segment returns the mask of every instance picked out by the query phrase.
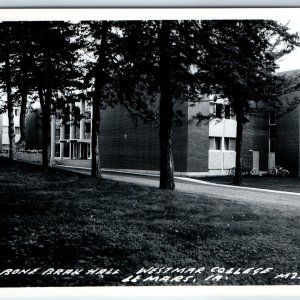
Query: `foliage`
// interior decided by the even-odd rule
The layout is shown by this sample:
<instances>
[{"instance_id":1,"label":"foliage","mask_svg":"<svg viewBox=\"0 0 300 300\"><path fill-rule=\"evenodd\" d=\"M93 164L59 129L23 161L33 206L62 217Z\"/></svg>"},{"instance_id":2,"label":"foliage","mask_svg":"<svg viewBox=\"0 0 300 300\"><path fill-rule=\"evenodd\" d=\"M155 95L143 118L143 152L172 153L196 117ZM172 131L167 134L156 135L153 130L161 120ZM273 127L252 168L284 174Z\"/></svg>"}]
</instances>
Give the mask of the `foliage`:
<instances>
[{"instance_id":1,"label":"foliage","mask_svg":"<svg viewBox=\"0 0 300 300\"><path fill-rule=\"evenodd\" d=\"M262 108L273 109L282 105L282 90L287 90L290 85L287 81L285 77L280 77L275 74L277 66L277 59L290 52L299 44L299 38L297 34L289 34L288 28L272 20L231 20L227 21L201 21L201 28L205 34L201 37L205 40L203 42L204 58L199 65L197 72L202 82L201 92L209 94L217 94L220 98L227 99L233 110L236 115L237 125L236 174L235 183L239 185L240 153L242 138L243 124L248 121L246 114Z\"/></svg>"}]
</instances>

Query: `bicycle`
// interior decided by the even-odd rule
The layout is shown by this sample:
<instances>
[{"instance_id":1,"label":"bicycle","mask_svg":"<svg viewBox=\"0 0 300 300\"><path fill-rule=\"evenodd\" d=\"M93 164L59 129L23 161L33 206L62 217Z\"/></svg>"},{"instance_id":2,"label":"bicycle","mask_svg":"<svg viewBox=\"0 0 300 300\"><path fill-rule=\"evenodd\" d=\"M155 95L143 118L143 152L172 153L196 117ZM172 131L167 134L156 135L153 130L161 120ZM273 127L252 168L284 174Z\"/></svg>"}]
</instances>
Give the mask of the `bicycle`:
<instances>
[{"instance_id":1,"label":"bicycle","mask_svg":"<svg viewBox=\"0 0 300 300\"><path fill-rule=\"evenodd\" d=\"M251 168L250 166L247 167L241 166L241 173L240 175L242 176L257 175L257 172L255 168ZM237 168L233 167L229 169L229 175L232 177L236 176L235 175L236 169Z\"/></svg>"},{"instance_id":2,"label":"bicycle","mask_svg":"<svg viewBox=\"0 0 300 300\"><path fill-rule=\"evenodd\" d=\"M286 169L280 166L274 166L274 167L268 170L268 175L273 176L285 177L289 175L289 171Z\"/></svg>"}]
</instances>

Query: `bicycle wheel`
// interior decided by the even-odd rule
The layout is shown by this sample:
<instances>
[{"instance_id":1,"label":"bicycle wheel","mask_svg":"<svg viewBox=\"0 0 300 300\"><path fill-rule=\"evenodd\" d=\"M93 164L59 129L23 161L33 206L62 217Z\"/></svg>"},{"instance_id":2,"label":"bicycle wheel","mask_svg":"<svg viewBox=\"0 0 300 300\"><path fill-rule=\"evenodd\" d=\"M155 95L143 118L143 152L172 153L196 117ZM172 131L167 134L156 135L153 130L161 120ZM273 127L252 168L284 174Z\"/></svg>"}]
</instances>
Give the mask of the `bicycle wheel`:
<instances>
[{"instance_id":1,"label":"bicycle wheel","mask_svg":"<svg viewBox=\"0 0 300 300\"><path fill-rule=\"evenodd\" d=\"M250 175L257 175L257 172L255 168L252 168L251 172L250 170Z\"/></svg>"},{"instance_id":2,"label":"bicycle wheel","mask_svg":"<svg viewBox=\"0 0 300 300\"><path fill-rule=\"evenodd\" d=\"M281 170L280 176L283 177L285 177L289 175L289 171L285 169Z\"/></svg>"},{"instance_id":3,"label":"bicycle wheel","mask_svg":"<svg viewBox=\"0 0 300 300\"><path fill-rule=\"evenodd\" d=\"M276 175L276 172L274 168L270 169L269 168L268 173L269 175L274 176Z\"/></svg>"}]
</instances>

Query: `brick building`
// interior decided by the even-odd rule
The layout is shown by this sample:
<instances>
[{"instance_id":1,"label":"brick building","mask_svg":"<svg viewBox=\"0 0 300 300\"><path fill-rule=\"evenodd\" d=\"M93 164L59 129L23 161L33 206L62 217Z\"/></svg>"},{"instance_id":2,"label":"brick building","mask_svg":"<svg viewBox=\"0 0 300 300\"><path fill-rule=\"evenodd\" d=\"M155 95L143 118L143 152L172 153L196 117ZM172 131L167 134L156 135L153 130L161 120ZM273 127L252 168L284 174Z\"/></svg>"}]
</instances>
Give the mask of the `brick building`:
<instances>
[{"instance_id":1,"label":"brick building","mask_svg":"<svg viewBox=\"0 0 300 300\"><path fill-rule=\"evenodd\" d=\"M173 150L175 170L175 174L192 176L228 174L228 169L235 166L235 150L236 128L235 116L231 113L230 108L224 101L205 101L199 104L192 106L187 103L182 104L180 108L184 115L181 126L173 126ZM147 123L140 119L136 120L132 119L126 109L120 106L102 111L101 120L101 168L151 173L159 173L159 127L155 122ZM82 114L87 114L87 118L81 119L79 125L75 125L71 121L66 124L61 124L57 117L52 120L52 133L51 152L52 164L62 164L90 168L90 147L91 117L86 103L81 102L78 106ZM263 118L253 118L244 127L242 154L243 165L253 167L260 173L265 172L275 164L269 146L269 117ZM199 123L195 121L191 122L192 117L199 112L204 115L215 114L217 119Z\"/></svg>"},{"instance_id":2,"label":"brick building","mask_svg":"<svg viewBox=\"0 0 300 300\"><path fill-rule=\"evenodd\" d=\"M272 122L274 129L273 138L275 142L274 148L274 152L276 152L276 164L283 166L289 170L291 175L295 176L300 177L300 104L297 107L288 113L283 113L283 114L273 118ZM296 92L289 95L290 100L295 97L300 98L300 92Z\"/></svg>"}]
</instances>

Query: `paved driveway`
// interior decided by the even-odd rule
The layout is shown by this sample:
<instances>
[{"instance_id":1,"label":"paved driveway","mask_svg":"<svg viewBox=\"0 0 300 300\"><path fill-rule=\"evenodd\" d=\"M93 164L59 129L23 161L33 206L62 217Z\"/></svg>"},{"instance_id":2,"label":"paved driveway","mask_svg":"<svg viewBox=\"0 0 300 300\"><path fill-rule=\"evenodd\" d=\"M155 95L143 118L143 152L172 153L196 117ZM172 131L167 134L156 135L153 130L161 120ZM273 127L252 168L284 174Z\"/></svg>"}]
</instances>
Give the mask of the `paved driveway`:
<instances>
[{"instance_id":1,"label":"paved driveway","mask_svg":"<svg viewBox=\"0 0 300 300\"><path fill-rule=\"evenodd\" d=\"M218 198L234 201L241 203L246 203L254 205L259 205L268 208L275 208L280 210L283 212L289 212L297 210L300 212L300 193L277 191L273 191L253 188L222 185L199 180L175 177L176 191L178 191L200 195L205 195ZM159 186L159 176L147 176L135 174L120 173L108 171L103 171L103 178L141 185L157 187ZM85 170L71 169L81 173L89 174L89 170Z\"/></svg>"},{"instance_id":2,"label":"paved driveway","mask_svg":"<svg viewBox=\"0 0 300 300\"><path fill-rule=\"evenodd\" d=\"M295 209L300 210L300 194L288 192L272 191L260 189L222 185L205 182L205 181L181 178L176 177L175 180L176 190L178 191L195 194L202 194L215 197L244 203L257 204L267 207L275 207L284 211L287 209ZM147 176L147 177L136 175L104 173L103 177L108 179L121 181L136 184L159 187L159 177Z\"/></svg>"}]
</instances>

